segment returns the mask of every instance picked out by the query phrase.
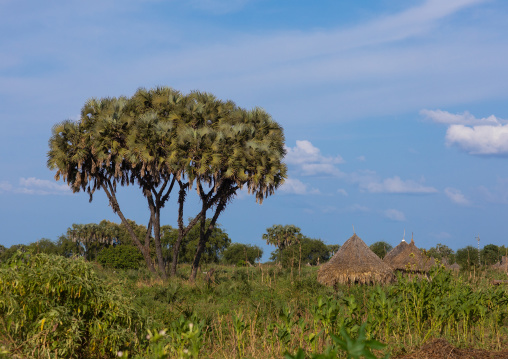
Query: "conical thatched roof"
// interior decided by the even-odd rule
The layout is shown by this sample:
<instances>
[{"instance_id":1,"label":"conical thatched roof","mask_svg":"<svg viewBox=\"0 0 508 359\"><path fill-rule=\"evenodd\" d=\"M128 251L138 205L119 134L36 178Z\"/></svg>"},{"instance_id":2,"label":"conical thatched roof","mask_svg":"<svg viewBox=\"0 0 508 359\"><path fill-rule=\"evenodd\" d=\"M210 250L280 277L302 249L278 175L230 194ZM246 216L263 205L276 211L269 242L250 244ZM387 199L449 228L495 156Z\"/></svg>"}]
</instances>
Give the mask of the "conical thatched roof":
<instances>
[{"instance_id":1,"label":"conical thatched roof","mask_svg":"<svg viewBox=\"0 0 508 359\"><path fill-rule=\"evenodd\" d=\"M384 262L388 264L400 253L408 246L408 243L403 239L398 245L389 252L386 255L383 259Z\"/></svg>"},{"instance_id":2,"label":"conical thatched roof","mask_svg":"<svg viewBox=\"0 0 508 359\"><path fill-rule=\"evenodd\" d=\"M359 284L379 282L384 283L394 281L394 272L355 234L345 242L331 259L326 263L322 265L318 272L318 281L323 284L328 285L333 285L337 283L345 284L350 283L361 283Z\"/></svg>"},{"instance_id":3,"label":"conical thatched roof","mask_svg":"<svg viewBox=\"0 0 508 359\"><path fill-rule=\"evenodd\" d=\"M448 266L447 268L454 271L459 271L460 269L460 265L456 263L453 264Z\"/></svg>"},{"instance_id":4,"label":"conical thatched roof","mask_svg":"<svg viewBox=\"0 0 508 359\"><path fill-rule=\"evenodd\" d=\"M502 257L501 261L496 263L491 266L492 269L496 269L507 270L508 268L508 256L502 256Z\"/></svg>"},{"instance_id":5,"label":"conical thatched roof","mask_svg":"<svg viewBox=\"0 0 508 359\"><path fill-rule=\"evenodd\" d=\"M387 259L388 255L385 257L384 262L390 266L394 270L399 270L409 272L428 272L433 264L431 260L423 254L416 246L413 239L411 239L411 242L401 250L398 254Z\"/></svg>"}]
</instances>

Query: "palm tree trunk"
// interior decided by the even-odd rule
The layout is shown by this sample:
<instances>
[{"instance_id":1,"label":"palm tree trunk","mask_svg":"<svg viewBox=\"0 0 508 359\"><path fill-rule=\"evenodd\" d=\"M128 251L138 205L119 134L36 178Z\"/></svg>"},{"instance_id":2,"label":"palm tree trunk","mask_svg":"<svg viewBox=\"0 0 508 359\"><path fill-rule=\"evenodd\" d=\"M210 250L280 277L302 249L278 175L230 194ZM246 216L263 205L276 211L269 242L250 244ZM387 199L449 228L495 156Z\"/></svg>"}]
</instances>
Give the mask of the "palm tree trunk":
<instances>
[{"instance_id":1,"label":"palm tree trunk","mask_svg":"<svg viewBox=\"0 0 508 359\"><path fill-rule=\"evenodd\" d=\"M214 214L206 231L205 232L206 218L206 209L209 208L208 204L204 202L202 209L201 225L200 238L194 259L190 278L189 279L190 282L194 282L196 278L197 272L202 254L205 248L207 242L215 226L217 220L221 212L225 209L227 201L227 196L220 199Z\"/></svg>"},{"instance_id":2,"label":"palm tree trunk","mask_svg":"<svg viewBox=\"0 0 508 359\"><path fill-rule=\"evenodd\" d=\"M145 260L147 267L152 273L157 273L152 263L149 251L149 246L146 246L147 242L145 238L145 245L144 247L136 235L132 227L127 220L120 209L118 202L114 193L107 188L105 184L102 184L102 187L106 194L109 200L111 206L114 212L119 216L121 220L123 225L125 226L133 241L141 252ZM147 231L151 233L152 227L152 222L150 219L149 224Z\"/></svg>"}]
</instances>

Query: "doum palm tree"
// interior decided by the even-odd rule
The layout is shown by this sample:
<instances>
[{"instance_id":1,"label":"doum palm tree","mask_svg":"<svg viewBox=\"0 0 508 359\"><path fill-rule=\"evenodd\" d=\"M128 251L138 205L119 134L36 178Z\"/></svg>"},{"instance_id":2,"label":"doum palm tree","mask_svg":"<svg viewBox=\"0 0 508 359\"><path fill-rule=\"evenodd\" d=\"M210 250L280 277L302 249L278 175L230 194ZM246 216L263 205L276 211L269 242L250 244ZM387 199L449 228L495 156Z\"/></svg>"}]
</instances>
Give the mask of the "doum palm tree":
<instances>
[{"instance_id":1,"label":"doum palm tree","mask_svg":"<svg viewBox=\"0 0 508 359\"><path fill-rule=\"evenodd\" d=\"M48 167L56 171L55 178L65 180L74 192L87 191L91 201L96 190L103 190L113 210L119 217L142 254L149 269L166 277L160 239L161 211L168 202L175 186L179 189L176 201L179 236L174 248L171 273L176 274L179 246L191 228L199 223L201 234L192 269L191 280L195 278L201 255L217 219L240 188L246 188L260 204L282 184L286 176L286 167L282 160L285 154L283 129L263 110L258 108L249 111L236 106L232 101L222 101L207 93L193 92L186 95L167 87L160 87L150 90L140 89L131 97L92 99L85 103L78 121L65 121L54 126L52 135L49 142ZM117 197L117 187L137 184L146 200L150 211L144 236L138 235L120 207ZM186 197L193 188L201 203L200 209L185 226L183 219ZM150 253L150 244L153 240L159 268L153 266ZM208 210L213 211L210 224L205 224Z\"/></svg>"}]
</instances>

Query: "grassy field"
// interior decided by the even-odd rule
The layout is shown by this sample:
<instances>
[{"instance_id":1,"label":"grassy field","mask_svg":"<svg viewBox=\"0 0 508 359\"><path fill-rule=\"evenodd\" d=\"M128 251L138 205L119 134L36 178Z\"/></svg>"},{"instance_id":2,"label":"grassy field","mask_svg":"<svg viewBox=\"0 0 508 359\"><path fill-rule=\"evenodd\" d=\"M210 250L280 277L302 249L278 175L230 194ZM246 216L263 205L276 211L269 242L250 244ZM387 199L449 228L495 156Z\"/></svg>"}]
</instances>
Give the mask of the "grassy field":
<instances>
[{"instance_id":1,"label":"grassy field","mask_svg":"<svg viewBox=\"0 0 508 359\"><path fill-rule=\"evenodd\" d=\"M376 358L399 355L413 350L435 338L444 338L456 347L471 347L497 350L508 346L508 294L506 286L491 286L492 279L508 279L505 273L487 271L456 273L437 268L430 275L430 280L402 277L395 284L383 286L352 286L324 287L316 281L317 267L290 270L268 265L238 268L214 265L202 268L195 284L187 282L190 270L186 265L181 266L177 277L165 282L143 270L112 271L81 260L72 260L54 256L32 255L29 259L21 257L2 267L0 281L0 340L6 357L118 357L159 358L176 357L225 358L345 358L368 357L371 351ZM210 279L206 280L213 267L214 272Z\"/></svg>"}]
</instances>

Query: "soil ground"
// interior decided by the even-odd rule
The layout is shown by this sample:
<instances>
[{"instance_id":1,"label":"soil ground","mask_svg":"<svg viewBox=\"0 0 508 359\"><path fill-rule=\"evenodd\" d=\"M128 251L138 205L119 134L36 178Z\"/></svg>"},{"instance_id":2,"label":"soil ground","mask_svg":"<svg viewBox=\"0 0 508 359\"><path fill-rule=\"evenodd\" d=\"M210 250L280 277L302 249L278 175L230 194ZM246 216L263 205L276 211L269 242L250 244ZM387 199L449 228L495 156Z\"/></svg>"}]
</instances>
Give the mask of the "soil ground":
<instances>
[{"instance_id":1,"label":"soil ground","mask_svg":"<svg viewBox=\"0 0 508 359\"><path fill-rule=\"evenodd\" d=\"M424 345L418 350L408 354L399 355L393 358L396 359L508 359L508 349L500 351L491 351L479 349L460 349L453 346L444 339L436 339Z\"/></svg>"}]
</instances>

